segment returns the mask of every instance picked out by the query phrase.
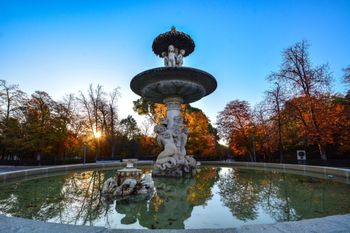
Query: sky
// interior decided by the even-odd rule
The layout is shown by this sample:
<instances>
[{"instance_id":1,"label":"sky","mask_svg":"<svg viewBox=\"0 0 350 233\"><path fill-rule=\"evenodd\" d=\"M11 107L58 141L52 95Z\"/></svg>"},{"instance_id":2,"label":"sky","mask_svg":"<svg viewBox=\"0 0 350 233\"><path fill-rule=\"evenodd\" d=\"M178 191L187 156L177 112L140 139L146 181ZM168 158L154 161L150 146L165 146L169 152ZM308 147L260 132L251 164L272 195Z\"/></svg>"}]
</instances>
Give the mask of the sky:
<instances>
[{"instance_id":1,"label":"sky","mask_svg":"<svg viewBox=\"0 0 350 233\"><path fill-rule=\"evenodd\" d=\"M210 73L217 79L218 86L215 92L191 105L202 109L214 124L218 113L223 110L228 102L235 99L247 100L253 105L263 100L264 93L271 85L265 78L273 71L277 71L281 62L281 55L283 50L302 40L307 40L311 45L309 52L314 65L328 63L334 78L333 92L345 93L345 85L340 81L343 74L342 69L350 65L350 0L297 0L225 1L221 0L205 1L141 1L49 0L36 1L22 0L0 0L0 78L12 84L18 84L22 90L30 94L37 90L46 91L57 101L67 94L87 90L89 84L100 84L108 91L120 86L119 114L122 119L131 113L139 122L143 120L132 109L132 101L140 98L130 90L130 81L135 75L147 69L162 66L162 61L153 54L151 47L154 38L174 26L192 37L196 45L194 53L184 59L184 65L200 69Z\"/></svg>"}]
</instances>

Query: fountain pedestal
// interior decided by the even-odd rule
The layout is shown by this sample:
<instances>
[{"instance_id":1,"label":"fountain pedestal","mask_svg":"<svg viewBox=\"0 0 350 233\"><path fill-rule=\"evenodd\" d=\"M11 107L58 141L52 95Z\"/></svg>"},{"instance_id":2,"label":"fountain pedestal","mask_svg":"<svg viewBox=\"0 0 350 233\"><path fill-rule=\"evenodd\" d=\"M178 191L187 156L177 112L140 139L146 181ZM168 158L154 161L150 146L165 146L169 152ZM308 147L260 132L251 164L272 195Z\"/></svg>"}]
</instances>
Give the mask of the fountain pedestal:
<instances>
[{"instance_id":1,"label":"fountain pedestal","mask_svg":"<svg viewBox=\"0 0 350 233\"><path fill-rule=\"evenodd\" d=\"M104 183L102 187L101 193L106 197L111 197L126 196L140 194L145 194L150 193L154 191L154 187L152 178L148 174L143 176L142 170L136 168L132 165L138 160L136 159L129 159L127 160L123 160L123 162L126 162L126 167L121 169L117 170L115 177L111 177L107 179Z\"/></svg>"},{"instance_id":2,"label":"fountain pedestal","mask_svg":"<svg viewBox=\"0 0 350 233\"><path fill-rule=\"evenodd\" d=\"M188 130L185 126L181 114L181 104L186 104L194 102L211 93L216 89L217 83L214 77L205 71L187 67L183 67L183 58L187 56L193 52L195 46L193 41L189 35L178 31L173 27L171 31L159 35L153 42L152 48L155 54L163 58L165 67L161 67L147 70L135 76L132 80L130 86L133 91L150 102L166 104L167 110L167 117L163 119L155 126L154 130L157 135L157 142L164 149L158 156L153 171L153 175L166 176L181 176L185 174L191 174L197 165L196 160L191 156L187 155L185 147L187 142Z\"/></svg>"}]
</instances>

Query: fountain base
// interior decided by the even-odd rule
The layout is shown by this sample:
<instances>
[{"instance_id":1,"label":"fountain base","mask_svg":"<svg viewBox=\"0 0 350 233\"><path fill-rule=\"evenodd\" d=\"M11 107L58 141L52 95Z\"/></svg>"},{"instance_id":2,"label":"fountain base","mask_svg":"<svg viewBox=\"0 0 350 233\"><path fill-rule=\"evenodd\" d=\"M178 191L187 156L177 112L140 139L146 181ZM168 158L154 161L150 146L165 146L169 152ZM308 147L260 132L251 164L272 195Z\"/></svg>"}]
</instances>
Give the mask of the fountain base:
<instances>
[{"instance_id":1,"label":"fountain base","mask_svg":"<svg viewBox=\"0 0 350 233\"><path fill-rule=\"evenodd\" d=\"M176 159L173 157L168 157L166 161L165 159L161 164L158 159L156 163L154 166L152 174L154 176L161 176L178 177L195 174L196 170L198 166L196 161L193 157L189 156L185 156L181 159Z\"/></svg>"},{"instance_id":2,"label":"fountain base","mask_svg":"<svg viewBox=\"0 0 350 233\"><path fill-rule=\"evenodd\" d=\"M112 197L122 197L131 195L144 194L152 193L154 190L154 184L151 175L145 174L142 178L142 170L133 167L133 163L137 160L128 160L125 168L117 170L115 177L111 177L106 180L103 185L101 191L102 195Z\"/></svg>"}]
</instances>

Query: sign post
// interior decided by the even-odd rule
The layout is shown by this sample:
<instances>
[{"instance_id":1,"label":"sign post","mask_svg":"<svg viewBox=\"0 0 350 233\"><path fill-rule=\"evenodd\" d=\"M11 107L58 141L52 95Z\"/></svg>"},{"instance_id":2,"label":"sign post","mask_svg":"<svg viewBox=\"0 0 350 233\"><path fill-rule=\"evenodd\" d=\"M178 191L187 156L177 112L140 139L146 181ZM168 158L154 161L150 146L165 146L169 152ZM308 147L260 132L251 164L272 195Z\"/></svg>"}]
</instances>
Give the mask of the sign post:
<instances>
[{"instance_id":1,"label":"sign post","mask_svg":"<svg viewBox=\"0 0 350 233\"><path fill-rule=\"evenodd\" d=\"M306 151L304 150L297 150L297 158L298 164L305 164L306 158Z\"/></svg>"}]
</instances>

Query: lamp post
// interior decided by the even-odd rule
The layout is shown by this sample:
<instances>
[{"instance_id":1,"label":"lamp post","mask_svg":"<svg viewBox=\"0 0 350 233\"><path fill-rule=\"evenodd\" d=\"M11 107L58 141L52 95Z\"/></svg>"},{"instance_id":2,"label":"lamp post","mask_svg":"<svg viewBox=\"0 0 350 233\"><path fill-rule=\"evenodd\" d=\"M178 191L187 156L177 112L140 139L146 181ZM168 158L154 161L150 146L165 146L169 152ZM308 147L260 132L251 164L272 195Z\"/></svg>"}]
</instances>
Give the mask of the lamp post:
<instances>
[{"instance_id":1,"label":"lamp post","mask_svg":"<svg viewBox=\"0 0 350 233\"><path fill-rule=\"evenodd\" d=\"M87 143L85 142L83 143L84 147L83 161L84 166L86 163L86 159L87 147Z\"/></svg>"}]
</instances>

